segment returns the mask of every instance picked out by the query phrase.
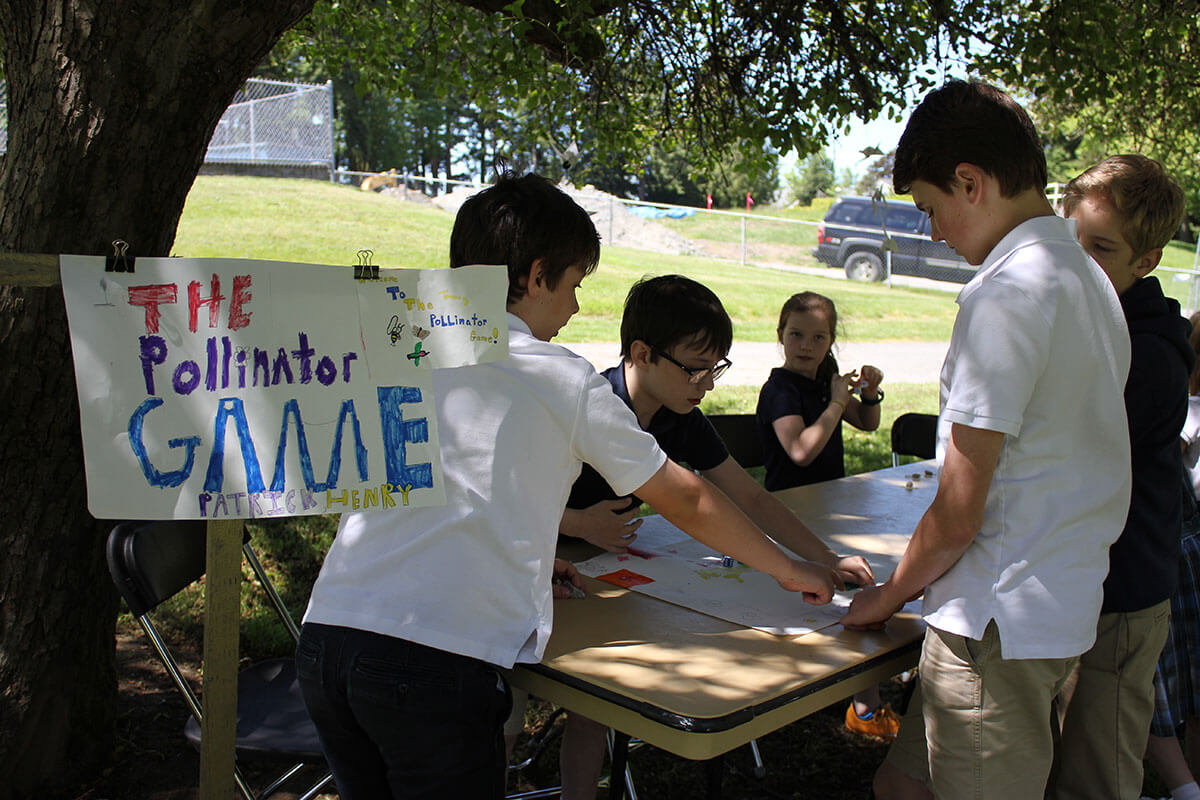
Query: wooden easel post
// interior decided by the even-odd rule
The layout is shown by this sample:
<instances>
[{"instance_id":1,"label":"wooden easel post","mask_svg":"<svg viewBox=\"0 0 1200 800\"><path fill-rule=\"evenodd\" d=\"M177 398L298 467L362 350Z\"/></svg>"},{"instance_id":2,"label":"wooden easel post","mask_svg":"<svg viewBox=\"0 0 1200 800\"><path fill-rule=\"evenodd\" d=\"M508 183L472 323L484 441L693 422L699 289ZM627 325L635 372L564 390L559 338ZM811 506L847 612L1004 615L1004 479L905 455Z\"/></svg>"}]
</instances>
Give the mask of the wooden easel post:
<instances>
[{"instance_id":1,"label":"wooden easel post","mask_svg":"<svg viewBox=\"0 0 1200 800\"><path fill-rule=\"evenodd\" d=\"M234 783L240 609L242 520L232 519L207 522L207 538L203 659L203 677L200 782L200 800L228 800L236 788Z\"/></svg>"},{"instance_id":2,"label":"wooden easel post","mask_svg":"<svg viewBox=\"0 0 1200 800\"><path fill-rule=\"evenodd\" d=\"M237 519L208 522L202 693L203 716L200 773L200 796L202 800L229 800L235 787L234 774L237 706L237 675L240 611L242 521ZM60 285L59 256L43 254L0 253L0 285L33 288L48 288Z\"/></svg>"}]
</instances>

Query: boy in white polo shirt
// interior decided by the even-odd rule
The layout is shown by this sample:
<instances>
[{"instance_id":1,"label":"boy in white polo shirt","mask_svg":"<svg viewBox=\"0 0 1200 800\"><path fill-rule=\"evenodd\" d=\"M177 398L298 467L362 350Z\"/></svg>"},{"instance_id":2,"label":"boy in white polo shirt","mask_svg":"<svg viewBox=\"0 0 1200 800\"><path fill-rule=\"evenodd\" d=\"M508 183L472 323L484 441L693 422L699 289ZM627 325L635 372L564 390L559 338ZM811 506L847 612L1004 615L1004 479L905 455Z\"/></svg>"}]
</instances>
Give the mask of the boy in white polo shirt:
<instances>
[{"instance_id":1,"label":"boy in white polo shirt","mask_svg":"<svg viewBox=\"0 0 1200 800\"><path fill-rule=\"evenodd\" d=\"M451 237L451 265L507 264L510 355L505 361L434 372L433 380L446 506L345 514L310 599L296 658L302 691L343 800L394 798L502 798L505 769L502 724L509 711L509 693L498 668L540 660L550 633L553 579L582 583L572 566L553 558L559 522L571 486L584 461L595 466L622 495L636 492L689 534L775 577L786 590L803 591L810 602L828 602L837 581L830 567L791 559L706 481L669 460L589 363L549 341L578 309L574 292L599 259L599 240L588 214L544 177L505 178L462 204Z\"/></svg>"},{"instance_id":2,"label":"boy in white polo shirt","mask_svg":"<svg viewBox=\"0 0 1200 800\"><path fill-rule=\"evenodd\" d=\"M876 797L963 798L1041 798L1053 756L1052 700L1095 635L1109 546L1122 530L1130 497L1129 443L1123 396L1131 349L1120 305L1107 277L1079 246L1071 223L1056 216L1045 197L1046 165L1038 136L1026 112L1004 93L983 83L954 81L928 94L910 118L897 149L894 184L931 217L933 238L944 239L980 271L958 296L960 306L941 376L941 411L938 428L939 488L895 572L883 585L859 591L843 621L848 628L878 627L908 599L924 592L923 615L928 626L920 664L920 683L900 732L875 780Z\"/></svg>"}]
</instances>

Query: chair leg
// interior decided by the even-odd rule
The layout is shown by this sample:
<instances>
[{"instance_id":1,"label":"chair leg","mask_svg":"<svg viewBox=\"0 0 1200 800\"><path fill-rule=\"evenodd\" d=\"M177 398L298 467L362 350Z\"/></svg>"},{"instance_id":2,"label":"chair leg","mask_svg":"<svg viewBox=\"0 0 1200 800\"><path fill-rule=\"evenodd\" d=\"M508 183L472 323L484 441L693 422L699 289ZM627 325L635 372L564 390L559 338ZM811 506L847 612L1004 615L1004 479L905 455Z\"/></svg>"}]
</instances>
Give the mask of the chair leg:
<instances>
[{"instance_id":1,"label":"chair leg","mask_svg":"<svg viewBox=\"0 0 1200 800\"><path fill-rule=\"evenodd\" d=\"M304 794L296 800L312 800L324 790L326 786L330 785L333 781L333 777L331 773L327 773L323 779L313 786Z\"/></svg>"},{"instance_id":2,"label":"chair leg","mask_svg":"<svg viewBox=\"0 0 1200 800\"><path fill-rule=\"evenodd\" d=\"M242 776L240 770L235 766L234 774L235 784L245 800L256 800L255 796L253 792Z\"/></svg>"},{"instance_id":3,"label":"chair leg","mask_svg":"<svg viewBox=\"0 0 1200 800\"><path fill-rule=\"evenodd\" d=\"M304 762L299 762L294 765L277 778L276 780L263 790L258 800L266 800L288 780L305 766Z\"/></svg>"},{"instance_id":4,"label":"chair leg","mask_svg":"<svg viewBox=\"0 0 1200 800\"><path fill-rule=\"evenodd\" d=\"M626 787L626 783L629 779L627 764L628 747L630 736L619 731L612 730L609 800L622 800Z\"/></svg>"},{"instance_id":5,"label":"chair leg","mask_svg":"<svg viewBox=\"0 0 1200 800\"><path fill-rule=\"evenodd\" d=\"M761 779L765 777L767 771L763 762L758 744L756 739L752 739L749 743L755 765L753 770L753 774L755 778Z\"/></svg>"}]
</instances>

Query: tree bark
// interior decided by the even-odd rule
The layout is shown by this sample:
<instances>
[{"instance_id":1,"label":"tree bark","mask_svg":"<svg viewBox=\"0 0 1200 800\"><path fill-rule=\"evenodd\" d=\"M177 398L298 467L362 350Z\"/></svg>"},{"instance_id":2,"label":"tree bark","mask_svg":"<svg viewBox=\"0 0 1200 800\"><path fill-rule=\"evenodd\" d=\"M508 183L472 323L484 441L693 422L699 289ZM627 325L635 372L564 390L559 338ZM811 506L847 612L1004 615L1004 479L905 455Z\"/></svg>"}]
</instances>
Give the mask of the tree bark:
<instances>
[{"instance_id":1,"label":"tree bark","mask_svg":"<svg viewBox=\"0 0 1200 800\"><path fill-rule=\"evenodd\" d=\"M147 0L0 1L0 27L8 86L8 153L0 170L0 249L30 253L107 254L114 239L127 240L132 256L168 255L182 209L216 123L239 87L283 32L310 10L314 0L198 0L184 4ZM78 786L107 762L114 744L116 683L113 632L118 603L103 558L103 541L111 523L93 519L87 511L75 384L61 290L0 288L0 407L9 410L0 438L0 609L0 798L57 796L64 787Z\"/></svg>"}]
</instances>

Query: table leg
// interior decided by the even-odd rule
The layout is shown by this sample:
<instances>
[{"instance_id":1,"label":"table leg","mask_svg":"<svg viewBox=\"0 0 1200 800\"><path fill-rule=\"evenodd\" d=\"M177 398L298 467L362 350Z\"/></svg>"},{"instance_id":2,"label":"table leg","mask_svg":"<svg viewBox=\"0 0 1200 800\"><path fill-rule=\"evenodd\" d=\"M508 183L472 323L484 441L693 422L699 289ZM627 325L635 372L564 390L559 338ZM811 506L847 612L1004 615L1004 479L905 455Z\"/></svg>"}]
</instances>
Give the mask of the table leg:
<instances>
[{"instance_id":1,"label":"table leg","mask_svg":"<svg viewBox=\"0 0 1200 800\"><path fill-rule=\"evenodd\" d=\"M722 793L722 783L724 768L724 756L723 753L705 761L705 767L707 788L706 797L710 800L720 800Z\"/></svg>"},{"instance_id":2,"label":"table leg","mask_svg":"<svg viewBox=\"0 0 1200 800\"><path fill-rule=\"evenodd\" d=\"M613 729L612 754L610 768L610 781L609 800L623 800L625 791L625 775L630 735Z\"/></svg>"}]
</instances>

